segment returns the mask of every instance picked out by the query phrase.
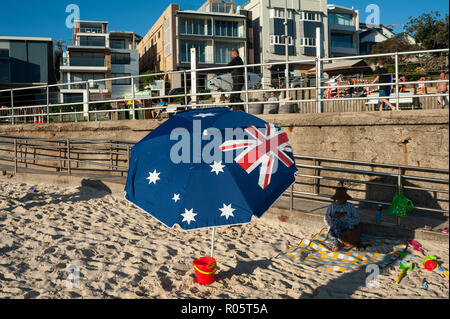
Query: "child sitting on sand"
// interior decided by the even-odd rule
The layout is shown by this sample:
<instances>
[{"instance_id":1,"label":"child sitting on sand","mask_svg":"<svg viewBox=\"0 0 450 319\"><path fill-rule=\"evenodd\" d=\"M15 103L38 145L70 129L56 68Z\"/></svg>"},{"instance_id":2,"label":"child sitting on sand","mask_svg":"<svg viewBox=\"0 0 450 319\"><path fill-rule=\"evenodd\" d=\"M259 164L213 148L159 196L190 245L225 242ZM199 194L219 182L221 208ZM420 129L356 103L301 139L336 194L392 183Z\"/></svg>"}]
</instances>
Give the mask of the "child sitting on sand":
<instances>
[{"instance_id":1,"label":"child sitting on sand","mask_svg":"<svg viewBox=\"0 0 450 319\"><path fill-rule=\"evenodd\" d=\"M344 235L351 235L348 237L353 237L356 235L358 239L350 241L358 241L360 233L358 234L360 219L359 214L353 204L346 202L352 198L347 194L347 190L343 187L336 188L336 193L331 198L335 201L328 208L325 217L325 221L328 227L328 237L332 242L332 251L337 251L342 248L343 245L350 246L347 240L344 241Z\"/></svg>"}]
</instances>

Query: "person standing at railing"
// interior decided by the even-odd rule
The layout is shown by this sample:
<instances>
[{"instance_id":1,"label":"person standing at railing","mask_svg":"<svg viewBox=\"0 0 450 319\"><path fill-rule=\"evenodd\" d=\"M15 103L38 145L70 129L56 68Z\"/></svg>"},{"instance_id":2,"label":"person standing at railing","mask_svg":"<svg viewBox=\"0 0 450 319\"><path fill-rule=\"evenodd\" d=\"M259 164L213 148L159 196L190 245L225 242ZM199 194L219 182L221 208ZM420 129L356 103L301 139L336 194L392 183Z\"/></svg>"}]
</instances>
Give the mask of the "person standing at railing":
<instances>
[{"instance_id":1,"label":"person standing at railing","mask_svg":"<svg viewBox=\"0 0 450 319\"><path fill-rule=\"evenodd\" d=\"M377 63L377 68L375 71L376 77L372 83L373 84L377 83L383 84L388 83L392 83L391 80L391 75L384 66L383 60L379 60ZM396 108L389 102L389 98L391 91L391 85L380 85L379 90L379 95L380 99L378 101L378 105L379 111L383 111L384 105L387 104L392 110L396 110ZM384 99L380 97L387 97L387 99Z\"/></svg>"},{"instance_id":2,"label":"person standing at railing","mask_svg":"<svg viewBox=\"0 0 450 319\"><path fill-rule=\"evenodd\" d=\"M448 92L448 85L446 81L446 76L444 72L441 72L439 80L443 82L438 82L436 86L438 94L447 94ZM441 96L439 97L441 108L445 108L449 104L446 96Z\"/></svg>"},{"instance_id":3,"label":"person standing at railing","mask_svg":"<svg viewBox=\"0 0 450 319\"><path fill-rule=\"evenodd\" d=\"M241 91L244 85L244 69L241 67L237 67L232 69L231 73L233 85L232 87L232 91ZM239 66L244 65L243 61L239 55L239 51L236 49L232 49L231 54L232 59L227 66ZM242 102L241 97L240 99L241 93L233 93L230 97L230 103L235 103ZM242 105L235 105L231 108L234 110L241 110L243 109Z\"/></svg>"}]
</instances>

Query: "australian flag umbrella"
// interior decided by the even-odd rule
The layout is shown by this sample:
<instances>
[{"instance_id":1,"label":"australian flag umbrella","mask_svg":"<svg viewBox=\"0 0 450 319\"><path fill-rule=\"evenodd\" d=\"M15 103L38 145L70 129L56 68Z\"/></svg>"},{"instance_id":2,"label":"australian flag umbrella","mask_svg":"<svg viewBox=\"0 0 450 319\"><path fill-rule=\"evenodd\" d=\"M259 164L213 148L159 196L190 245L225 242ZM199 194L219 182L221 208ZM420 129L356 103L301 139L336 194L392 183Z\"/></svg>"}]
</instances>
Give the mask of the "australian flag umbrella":
<instances>
[{"instance_id":1,"label":"australian flag umbrella","mask_svg":"<svg viewBox=\"0 0 450 319\"><path fill-rule=\"evenodd\" d=\"M287 134L278 127L254 116L240 111L235 112L225 108L207 108L179 113L168 120L131 148L129 169L125 191L127 200L131 202L170 228L177 224L184 230L191 230L208 227L213 228L211 256L213 253L215 227L250 223L253 216L261 217L295 180L296 168L292 149Z\"/></svg>"}]
</instances>

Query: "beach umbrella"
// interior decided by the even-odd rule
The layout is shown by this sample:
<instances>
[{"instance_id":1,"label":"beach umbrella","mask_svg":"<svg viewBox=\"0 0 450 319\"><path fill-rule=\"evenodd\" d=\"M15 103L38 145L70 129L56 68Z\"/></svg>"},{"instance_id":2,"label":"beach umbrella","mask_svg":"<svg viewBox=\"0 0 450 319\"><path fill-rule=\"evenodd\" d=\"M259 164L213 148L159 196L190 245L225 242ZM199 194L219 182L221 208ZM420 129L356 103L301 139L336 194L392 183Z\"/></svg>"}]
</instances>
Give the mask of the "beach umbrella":
<instances>
[{"instance_id":1,"label":"beach umbrella","mask_svg":"<svg viewBox=\"0 0 450 319\"><path fill-rule=\"evenodd\" d=\"M252 115L240 111L234 112L226 108L207 108L179 113L169 119L131 148L129 168L125 192L126 199L158 220L169 228L179 225L183 230L192 230L202 228L212 228L211 258L214 252L214 243L215 227L244 224L251 222L253 216L261 217L295 180L296 168L292 149L287 134L278 127Z\"/></svg>"}]
</instances>

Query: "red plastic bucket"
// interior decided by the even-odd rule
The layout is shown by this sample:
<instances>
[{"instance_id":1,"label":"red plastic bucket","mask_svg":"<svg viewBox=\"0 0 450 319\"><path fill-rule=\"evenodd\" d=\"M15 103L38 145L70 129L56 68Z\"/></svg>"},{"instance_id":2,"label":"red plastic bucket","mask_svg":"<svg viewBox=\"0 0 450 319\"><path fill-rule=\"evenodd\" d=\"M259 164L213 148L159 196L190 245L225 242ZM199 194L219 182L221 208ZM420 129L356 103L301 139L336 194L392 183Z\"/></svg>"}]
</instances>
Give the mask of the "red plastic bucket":
<instances>
[{"instance_id":1,"label":"red plastic bucket","mask_svg":"<svg viewBox=\"0 0 450 319\"><path fill-rule=\"evenodd\" d=\"M200 257L200 258L193 261L196 277L197 282L202 285L208 285L213 283L215 279L216 266L216 262L214 258L210 257Z\"/></svg>"}]
</instances>

